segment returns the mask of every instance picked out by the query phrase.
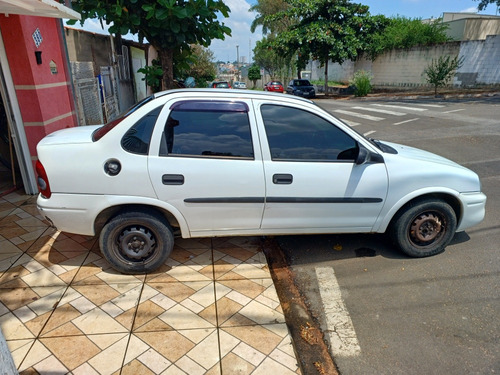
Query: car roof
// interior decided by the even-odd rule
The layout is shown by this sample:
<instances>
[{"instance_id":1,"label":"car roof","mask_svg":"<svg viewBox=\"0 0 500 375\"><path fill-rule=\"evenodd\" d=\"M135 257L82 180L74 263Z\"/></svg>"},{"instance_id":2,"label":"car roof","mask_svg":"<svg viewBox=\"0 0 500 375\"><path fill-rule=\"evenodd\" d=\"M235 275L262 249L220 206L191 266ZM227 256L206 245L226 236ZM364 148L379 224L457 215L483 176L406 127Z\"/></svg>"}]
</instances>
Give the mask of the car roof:
<instances>
[{"instance_id":1,"label":"car roof","mask_svg":"<svg viewBox=\"0 0 500 375\"><path fill-rule=\"evenodd\" d=\"M294 96L284 95L279 93L275 93L264 91L243 90L235 89L227 89L225 88L219 89L214 94L214 90L209 88L183 88L179 89L168 90L152 94L156 98L162 97L167 95L184 94L203 94L211 98L215 96L219 96L227 98L232 98L259 99L270 98L291 101L298 101L310 103L314 103L310 100L305 98Z\"/></svg>"}]
</instances>

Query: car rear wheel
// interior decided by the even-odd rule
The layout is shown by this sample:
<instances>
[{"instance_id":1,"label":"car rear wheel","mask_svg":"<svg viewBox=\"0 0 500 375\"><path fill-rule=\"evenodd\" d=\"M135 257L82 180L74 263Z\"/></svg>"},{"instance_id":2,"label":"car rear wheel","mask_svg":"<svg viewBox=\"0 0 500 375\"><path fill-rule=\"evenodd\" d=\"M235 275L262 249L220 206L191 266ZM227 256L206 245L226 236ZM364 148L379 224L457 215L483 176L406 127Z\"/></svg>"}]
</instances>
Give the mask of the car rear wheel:
<instances>
[{"instance_id":1,"label":"car rear wheel","mask_svg":"<svg viewBox=\"0 0 500 375\"><path fill-rule=\"evenodd\" d=\"M127 211L116 216L109 221L103 228L101 232L99 242L101 250L104 256L117 271L127 274L132 274L152 272L164 263L172 251L174 243L174 238L171 227L165 219L160 215L153 212L131 211Z\"/></svg>"},{"instance_id":2,"label":"car rear wheel","mask_svg":"<svg viewBox=\"0 0 500 375\"><path fill-rule=\"evenodd\" d=\"M434 255L443 252L445 248L453 238L457 227L457 221L455 213L451 206L444 201L433 199L426 199L411 203L406 210L400 213L395 219L391 231L391 235L396 245L406 254L413 257L425 257Z\"/></svg>"}]
</instances>

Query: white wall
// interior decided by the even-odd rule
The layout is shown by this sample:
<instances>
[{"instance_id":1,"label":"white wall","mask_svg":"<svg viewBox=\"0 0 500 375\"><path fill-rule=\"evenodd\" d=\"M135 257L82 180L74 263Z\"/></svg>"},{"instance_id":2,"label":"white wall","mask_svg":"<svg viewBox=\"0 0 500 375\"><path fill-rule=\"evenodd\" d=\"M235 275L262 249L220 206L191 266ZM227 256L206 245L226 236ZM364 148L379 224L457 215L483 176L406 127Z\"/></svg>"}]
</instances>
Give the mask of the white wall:
<instances>
[{"instance_id":1,"label":"white wall","mask_svg":"<svg viewBox=\"0 0 500 375\"><path fill-rule=\"evenodd\" d=\"M490 35L485 40L477 41L451 42L429 47L416 47L406 50L393 50L379 56L373 61L361 58L356 61L346 61L342 65L329 63L329 80L348 83L356 71L364 69L371 72L373 76L372 83L377 86L419 87L428 86L423 71L433 60L441 56L464 56L464 64L458 71L453 81L453 85L462 86L495 85L500 83L500 35ZM311 62L312 80L324 79L324 67L320 67L317 62Z\"/></svg>"}]
</instances>

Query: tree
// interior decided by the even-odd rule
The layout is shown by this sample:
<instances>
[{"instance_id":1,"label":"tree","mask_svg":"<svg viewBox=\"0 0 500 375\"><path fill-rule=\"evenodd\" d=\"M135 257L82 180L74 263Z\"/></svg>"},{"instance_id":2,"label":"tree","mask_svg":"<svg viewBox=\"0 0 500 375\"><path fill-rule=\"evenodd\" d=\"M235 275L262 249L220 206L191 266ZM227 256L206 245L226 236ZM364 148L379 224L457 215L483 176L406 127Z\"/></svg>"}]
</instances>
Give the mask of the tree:
<instances>
[{"instance_id":1,"label":"tree","mask_svg":"<svg viewBox=\"0 0 500 375\"><path fill-rule=\"evenodd\" d=\"M404 17L398 16L389 19L386 27L382 30L372 35L370 39L368 54L373 59L386 51L394 49L408 49L418 45L421 46L430 45L447 42L451 39L447 34L448 24L441 22L441 19L437 19L432 22L427 23L423 23L421 19L417 18L412 19Z\"/></svg>"},{"instance_id":2,"label":"tree","mask_svg":"<svg viewBox=\"0 0 500 375\"><path fill-rule=\"evenodd\" d=\"M199 46L192 46L193 54L194 59L189 66L185 73L186 76L192 76L195 80L198 87L206 87L206 81L213 81L215 78L217 73L214 61L215 57L212 51L206 48Z\"/></svg>"},{"instance_id":3,"label":"tree","mask_svg":"<svg viewBox=\"0 0 500 375\"><path fill-rule=\"evenodd\" d=\"M262 33L265 35L269 33L274 34L283 30L286 30L294 21L288 18L284 18L277 22L270 22L265 18L267 17L286 10L289 6L285 0L257 0L257 3L248 10L251 12L256 12L257 16L251 25L251 31L253 34L258 26L262 26Z\"/></svg>"},{"instance_id":4,"label":"tree","mask_svg":"<svg viewBox=\"0 0 500 375\"><path fill-rule=\"evenodd\" d=\"M260 69L258 65L254 64L249 68L248 73L248 77L253 83L253 88L255 88L257 79L258 80L261 79Z\"/></svg>"},{"instance_id":5,"label":"tree","mask_svg":"<svg viewBox=\"0 0 500 375\"><path fill-rule=\"evenodd\" d=\"M346 60L355 60L360 53L368 48L371 35L386 27L388 20L383 16L371 16L368 11L369 7L361 4L352 3L348 0L286 0L290 7L286 10L265 18L267 22L277 21L284 18L296 19L300 22L277 35L274 46L286 54L297 53L297 68L300 70L304 68L311 57L325 66L325 92L327 92L328 80L328 61L341 64Z\"/></svg>"},{"instance_id":6,"label":"tree","mask_svg":"<svg viewBox=\"0 0 500 375\"><path fill-rule=\"evenodd\" d=\"M424 73L426 77L427 82L433 85L435 90L435 94L437 97L437 91L438 87L446 85L454 75L455 70L459 69L463 64L464 57L459 59L457 55L453 58L450 56L440 56L437 60L433 59L431 63L424 69Z\"/></svg>"},{"instance_id":7,"label":"tree","mask_svg":"<svg viewBox=\"0 0 500 375\"><path fill-rule=\"evenodd\" d=\"M221 0L127 0L72 0L73 9L82 15L82 23L85 19L97 18L111 25L109 32L123 35L129 33L138 34L140 41L145 39L158 50L163 73L162 80L162 89L169 89L174 87L174 60L184 61L191 53L190 45L195 44L208 47L213 39L224 39L226 35L230 35L231 30L216 19L219 14L228 17L230 10ZM77 21L69 21L71 25Z\"/></svg>"},{"instance_id":8,"label":"tree","mask_svg":"<svg viewBox=\"0 0 500 375\"><path fill-rule=\"evenodd\" d=\"M292 65L293 65L292 60L289 56L285 56L277 52L271 45L274 38L272 34L255 43L257 44L253 51L254 55L253 59L256 64L261 67L270 75L272 79L279 79L283 81L290 77Z\"/></svg>"},{"instance_id":9,"label":"tree","mask_svg":"<svg viewBox=\"0 0 500 375\"><path fill-rule=\"evenodd\" d=\"M490 4L496 4L497 7L500 7L500 0L476 0L474 1L479 1L478 10L482 11L483 10Z\"/></svg>"}]
</instances>

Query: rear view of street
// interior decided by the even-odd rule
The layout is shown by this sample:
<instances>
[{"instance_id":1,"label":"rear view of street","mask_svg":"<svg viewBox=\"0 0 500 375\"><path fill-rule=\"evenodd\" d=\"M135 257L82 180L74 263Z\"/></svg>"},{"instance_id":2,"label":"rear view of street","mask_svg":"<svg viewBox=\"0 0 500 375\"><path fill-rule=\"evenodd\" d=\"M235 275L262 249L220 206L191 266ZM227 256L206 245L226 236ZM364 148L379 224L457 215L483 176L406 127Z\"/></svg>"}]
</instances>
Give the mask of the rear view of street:
<instances>
[{"instance_id":1,"label":"rear view of street","mask_svg":"<svg viewBox=\"0 0 500 375\"><path fill-rule=\"evenodd\" d=\"M340 373L344 375L369 374L492 374L500 372L500 258L498 253L500 238L500 96L471 99L380 99L339 101L318 99L319 105L369 137L413 146L439 154L474 170L481 178L484 192L488 197L486 218L481 224L464 233L458 233L444 253L429 258L411 259L399 252L384 235L337 235L276 237L295 278L295 283L317 321Z\"/></svg>"}]
</instances>

